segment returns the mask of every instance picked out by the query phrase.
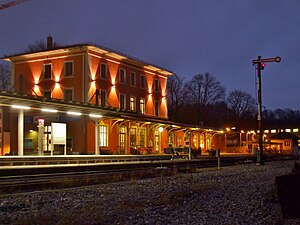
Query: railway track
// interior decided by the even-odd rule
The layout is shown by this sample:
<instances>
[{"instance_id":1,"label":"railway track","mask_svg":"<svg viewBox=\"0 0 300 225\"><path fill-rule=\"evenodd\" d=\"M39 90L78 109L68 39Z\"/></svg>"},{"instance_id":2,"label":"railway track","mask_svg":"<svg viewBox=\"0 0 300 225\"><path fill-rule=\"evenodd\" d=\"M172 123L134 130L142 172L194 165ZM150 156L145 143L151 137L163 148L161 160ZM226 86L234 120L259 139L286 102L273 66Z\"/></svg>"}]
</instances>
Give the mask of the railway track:
<instances>
[{"instance_id":1,"label":"railway track","mask_svg":"<svg viewBox=\"0 0 300 225\"><path fill-rule=\"evenodd\" d=\"M141 179L156 177L171 176L180 173L187 173L194 172L201 168L218 167L218 160L214 157L209 157L198 160L184 160L180 159L176 160L165 160L144 162L132 162L97 164L74 166L69 165L66 167L62 165L48 168L33 168L9 170L0 174L0 194L54 189L63 188L67 188L86 185L90 185ZM241 156L237 157L221 157L220 164L221 167L247 163L255 163L256 161L254 156ZM268 157L265 161L280 160L287 160L293 158L289 156L283 157Z\"/></svg>"}]
</instances>

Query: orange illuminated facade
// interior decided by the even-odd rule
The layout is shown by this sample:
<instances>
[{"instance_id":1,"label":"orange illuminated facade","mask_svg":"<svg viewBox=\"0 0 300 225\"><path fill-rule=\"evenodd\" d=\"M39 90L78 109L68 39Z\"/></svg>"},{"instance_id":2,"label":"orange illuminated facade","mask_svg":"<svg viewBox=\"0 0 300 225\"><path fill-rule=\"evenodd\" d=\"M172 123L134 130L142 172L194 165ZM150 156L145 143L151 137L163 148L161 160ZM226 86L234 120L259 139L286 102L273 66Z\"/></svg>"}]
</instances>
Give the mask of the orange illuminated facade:
<instances>
[{"instance_id":1,"label":"orange illuminated facade","mask_svg":"<svg viewBox=\"0 0 300 225\"><path fill-rule=\"evenodd\" d=\"M155 154L163 153L168 146L181 147L185 146L187 142L195 148L224 148L221 131L176 124L168 120L167 101L167 78L174 74L170 71L97 45L89 44L80 44L42 51L8 56L3 59L12 62L12 82L14 88L13 92L21 96L27 96L40 102L32 106L30 101L24 101L25 105L31 105L30 110L24 110L24 139L23 154L33 155L56 154ZM55 145L52 142L53 134L52 123L59 123L66 124L66 149L59 144ZM10 133L17 133L20 122L20 109L9 108L10 114ZM19 142L17 135L10 135L10 152L16 156ZM9 107L7 101L3 106Z\"/></svg>"}]
</instances>

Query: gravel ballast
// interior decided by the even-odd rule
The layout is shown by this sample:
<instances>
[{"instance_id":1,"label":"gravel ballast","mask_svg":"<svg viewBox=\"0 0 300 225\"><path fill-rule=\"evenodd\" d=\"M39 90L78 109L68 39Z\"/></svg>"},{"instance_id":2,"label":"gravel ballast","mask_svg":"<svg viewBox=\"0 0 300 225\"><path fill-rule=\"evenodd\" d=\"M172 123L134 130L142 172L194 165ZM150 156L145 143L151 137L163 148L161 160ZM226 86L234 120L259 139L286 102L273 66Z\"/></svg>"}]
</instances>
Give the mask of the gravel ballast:
<instances>
[{"instance_id":1,"label":"gravel ballast","mask_svg":"<svg viewBox=\"0 0 300 225\"><path fill-rule=\"evenodd\" d=\"M176 224L277 224L300 224L300 220L283 220L281 215L280 206L277 200L275 177L291 173L293 166L293 161L273 162L267 163L263 166L258 166L254 164L239 165L230 167L203 169L191 174L181 174L171 177L162 177L143 180L133 180L125 182L106 184L77 188L7 195L0 195L0 224L90 224L94 225L103 224L131 224L155 224L159 225Z\"/></svg>"}]
</instances>

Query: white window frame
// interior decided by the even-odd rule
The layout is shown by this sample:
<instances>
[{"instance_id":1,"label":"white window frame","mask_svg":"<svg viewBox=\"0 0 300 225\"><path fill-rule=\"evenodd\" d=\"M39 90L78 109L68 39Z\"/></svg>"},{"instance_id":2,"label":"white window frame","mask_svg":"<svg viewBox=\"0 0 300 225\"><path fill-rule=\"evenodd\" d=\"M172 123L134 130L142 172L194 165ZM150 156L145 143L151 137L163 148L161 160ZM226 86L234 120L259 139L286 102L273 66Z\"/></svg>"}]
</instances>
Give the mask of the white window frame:
<instances>
[{"instance_id":1,"label":"white window frame","mask_svg":"<svg viewBox=\"0 0 300 225\"><path fill-rule=\"evenodd\" d=\"M43 64L43 69L42 80L51 80L53 76L52 77L53 72L52 71L52 63L47 63ZM45 78L46 66L50 66L50 77Z\"/></svg>"},{"instance_id":2,"label":"white window frame","mask_svg":"<svg viewBox=\"0 0 300 225\"><path fill-rule=\"evenodd\" d=\"M119 105L121 110L126 110L126 95L124 93L120 93L119 96ZM124 96L124 108L121 107L121 96Z\"/></svg>"},{"instance_id":3,"label":"white window frame","mask_svg":"<svg viewBox=\"0 0 300 225\"><path fill-rule=\"evenodd\" d=\"M140 106L140 110L141 114L145 114L145 110L146 112L145 107L145 99L144 98L140 98ZM141 108L142 105L144 106L142 107ZM143 100L143 103L142 102Z\"/></svg>"},{"instance_id":4,"label":"white window frame","mask_svg":"<svg viewBox=\"0 0 300 225\"><path fill-rule=\"evenodd\" d=\"M136 86L136 72L132 71L130 73L130 86Z\"/></svg>"},{"instance_id":5,"label":"white window frame","mask_svg":"<svg viewBox=\"0 0 300 225\"><path fill-rule=\"evenodd\" d=\"M146 77L145 74L140 74L140 88L145 89L146 89L147 85ZM142 83L142 79L143 81L144 79L144 83ZM143 76L143 79L142 78Z\"/></svg>"},{"instance_id":6,"label":"white window frame","mask_svg":"<svg viewBox=\"0 0 300 225\"><path fill-rule=\"evenodd\" d=\"M136 111L136 97L134 96L130 96L130 100L129 98L130 102L130 110L132 111ZM133 102L132 100L133 98Z\"/></svg>"},{"instance_id":7,"label":"white window frame","mask_svg":"<svg viewBox=\"0 0 300 225\"><path fill-rule=\"evenodd\" d=\"M74 77L74 61L72 60L68 61L65 61L64 64L64 77L70 78L68 77ZM66 65L67 64L69 63L72 63L72 73L69 75L66 74L67 70L65 69L67 68Z\"/></svg>"},{"instance_id":8,"label":"white window frame","mask_svg":"<svg viewBox=\"0 0 300 225\"><path fill-rule=\"evenodd\" d=\"M107 106L107 91L103 89L101 89L100 92L100 105L103 106ZM102 93L105 93L104 103L103 100L102 102L103 98Z\"/></svg>"},{"instance_id":9,"label":"white window frame","mask_svg":"<svg viewBox=\"0 0 300 225\"><path fill-rule=\"evenodd\" d=\"M107 79L108 77L108 67L106 63L101 62L100 65L99 71L100 75L100 78L103 79ZM103 64L105 67L105 76L103 76L102 72L102 68Z\"/></svg>"},{"instance_id":10,"label":"white window frame","mask_svg":"<svg viewBox=\"0 0 300 225\"><path fill-rule=\"evenodd\" d=\"M65 88L63 92L64 94L64 100L67 101L74 101L74 88ZM72 91L72 100L67 100L66 97L66 91Z\"/></svg>"},{"instance_id":11,"label":"white window frame","mask_svg":"<svg viewBox=\"0 0 300 225\"><path fill-rule=\"evenodd\" d=\"M120 68L119 71L119 83L125 84L126 82L126 70L124 68ZM121 71L125 72L124 73L124 80L121 79Z\"/></svg>"},{"instance_id":12,"label":"white window frame","mask_svg":"<svg viewBox=\"0 0 300 225\"><path fill-rule=\"evenodd\" d=\"M99 136L99 147L106 147L110 146L108 144L108 126L106 125L100 124L98 128Z\"/></svg>"},{"instance_id":13,"label":"white window frame","mask_svg":"<svg viewBox=\"0 0 300 225\"><path fill-rule=\"evenodd\" d=\"M140 147L146 147L147 140L145 139L147 139L146 128L140 128L139 131L139 143ZM140 131L144 131L144 137L143 135L144 139L144 141L143 139L144 143L142 146L141 141L142 140L141 136L142 138L141 134L142 132Z\"/></svg>"}]
</instances>

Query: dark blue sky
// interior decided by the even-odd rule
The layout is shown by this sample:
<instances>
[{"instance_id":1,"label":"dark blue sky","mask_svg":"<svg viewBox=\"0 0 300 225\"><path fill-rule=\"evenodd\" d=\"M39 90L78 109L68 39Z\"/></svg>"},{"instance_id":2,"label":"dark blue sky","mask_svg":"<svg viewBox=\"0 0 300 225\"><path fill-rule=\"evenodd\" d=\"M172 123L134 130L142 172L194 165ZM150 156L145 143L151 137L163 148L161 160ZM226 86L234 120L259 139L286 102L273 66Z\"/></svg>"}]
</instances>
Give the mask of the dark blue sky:
<instances>
[{"instance_id":1,"label":"dark blue sky","mask_svg":"<svg viewBox=\"0 0 300 225\"><path fill-rule=\"evenodd\" d=\"M282 63L269 63L262 76L263 104L267 109L285 108L300 109L299 91L300 79L300 0L295 0L30 0L24 3L0 11L0 56L13 53L22 52L28 45L40 40L45 40L48 34L52 35L55 41L61 45L74 44L84 42L94 42L161 66L189 79L197 73L210 72L225 86L228 92L236 89L245 91L256 97L255 69L251 62L260 55L264 58L281 56ZM1 5L11 0L0 0Z\"/></svg>"}]
</instances>

